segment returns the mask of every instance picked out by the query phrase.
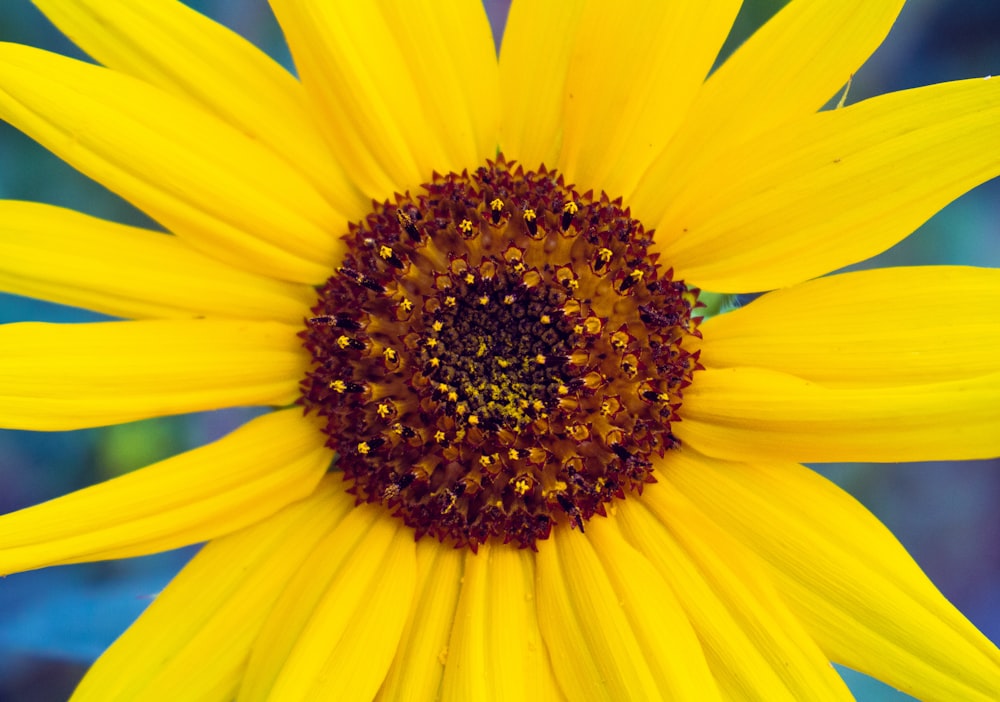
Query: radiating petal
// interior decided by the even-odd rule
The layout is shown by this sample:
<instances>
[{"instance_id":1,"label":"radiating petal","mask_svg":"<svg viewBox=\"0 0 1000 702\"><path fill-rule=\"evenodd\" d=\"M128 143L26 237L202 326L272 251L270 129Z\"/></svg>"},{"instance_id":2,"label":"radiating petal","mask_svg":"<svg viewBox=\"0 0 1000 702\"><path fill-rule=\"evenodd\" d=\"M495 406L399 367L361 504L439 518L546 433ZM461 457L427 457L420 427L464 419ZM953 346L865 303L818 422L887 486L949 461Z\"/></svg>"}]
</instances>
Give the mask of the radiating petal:
<instances>
[{"instance_id":1,"label":"radiating petal","mask_svg":"<svg viewBox=\"0 0 1000 702\"><path fill-rule=\"evenodd\" d=\"M791 285L881 253L902 239L955 198L1000 173L1000 80L977 79L941 84L879 96L846 108L815 114L784 125L726 153L691 175L656 227L656 246L680 277L701 288L719 292L752 292Z\"/></svg>"},{"instance_id":2,"label":"radiating petal","mask_svg":"<svg viewBox=\"0 0 1000 702\"><path fill-rule=\"evenodd\" d=\"M320 114L330 148L364 193L378 200L428 181L433 171L448 172L476 166L494 153L496 141L496 60L488 21L481 1L471 0L443 3L425 0L419 4L391 2L312 2L305 0L272 0L271 5L286 37L302 81Z\"/></svg>"},{"instance_id":3,"label":"radiating petal","mask_svg":"<svg viewBox=\"0 0 1000 702\"><path fill-rule=\"evenodd\" d=\"M263 522L210 542L153 601L146 611L101 657L89 671L72 698L73 702L131 702L142 699L182 700L232 700L244 674L249 649L282 588L307 559L318 541L340 520L353 503L336 478L326 480L310 498L289 506Z\"/></svg>"},{"instance_id":4,"label":"radiating petal","mask_svg":"<svg viewBox=\"0 0 1000 702\"><path fill-rule=\"evenodd\" d=\"M1000 372L952 381L899 386L830 387L781 372L755 368L729 368L698 371L691 386L684 391L682 421L673 426L677 437L707 455L734 460L775 459L814 462L858 461L881 462L991 458L1000 454L1000 402Z\"/></svg>"},{"instance_id":5,"label":"radiating petal","mask_svg":"<svg viewBox=\"0 0 1000 702\"><path fill-rule=\"evenodd\" d=\"M506 156L520 162L527 168L536 169L541 163L552 164L557 162L563 138L563 109L567 91L567 77L574 43L586 0L564 0L560 2L530 2L518 0L511 4L501 46L499 65L500 108L502 115L500 126L500 146Z\"/></svg>"},{"instance_id":6,"label":"radiating petal","mask_svg":"<svg viewBox=\"0 0 1000 702\"><path fill-rule=\"evenodd\" d=\"M198 249L220 260L260 273L298 282L316 283L325 280L343 249L338 235L346 229L346 216L336 212L298 171L261 144L192 103L125 74L22 45L0 43L0 68L4 76L0 97L0 116L79 170L118 193Z\"/></svg>"},{"instance_id":7,"label":"radiating petal","mask_svg":"<svg viewBox=\"0 0 1000 702\"><path fill-rule=\"evenodd\" d=\"M413 600L416 575L415 547L412 532L378 506L363 506L353 509L342 523L318 546L307 567L290 580L255 643L238 700L314 700L373 699L394 657Z\"/></svg>"},{"instance_id":8,"label":"radiating petal","mask_svg":"<svg viewBox=\"0 0 1000 702\"><path fill-rule=\"evenodd\" d=\"M620 607L628 619L665 699L697 702L721 699L701 645L689 618L674 594L664 573L658 571L644 553L630 545L623 536L617 518L594 520L588 524L587 534L618 596L617 602L606 603L611 608Z\"/></svg>"},{"instance_id":9,"label":"radiating petal","mask_svg":"<svg viewBox=\"0 0 1000 702\"><path fill-rule=\"evenodd\" d=\"M39 431L66 430L126 422L150 417L244 405L286 405L298 398L298 380L304 375L308 358L297 337L298 328L274 322L203 320L153 320L83 324L17 323L0 326L0 427Z\"/></svg>"},{"instance_id":10,"label":"radiating petal","mask_svg":"<svg viewBox=\"0 0 1000 702\"><path fill-rule=\"evenodd\" d=\"M455 617L467 554L463 550L442 548L439 542L425 538L416 543L417 576L413 600L395 657L379 692L377 700L426 700L438 698L445 667L449 654L449 641Z\"/></svg>"},{"instance_id":11,"label":"radiating petal","mask_svg":"<svg viewBox=\"0 0 1000 702\"><path fill-rule=\"evenodd\" d=\"M875 387L929 383L972 378L1000 370L1000 270L969 267L937 266L870 270L823 278L761 296L745 307L709 319L699 327L703 335L700 362L710 368L749 366L783 371L829 387Z\"/></svg>"},{"instance_id":12,"label":"radiating petal","mask_svg":"<svg viewBox=\"0 0 1000 702\"><path fill-rule=\"evenodd\" d=\"M206 541L239 529L270 516L289 503L309 495L330 465L333 453L324 447L318 427L296 408L256 418L224 438L106 482L0 517L0 575L60 564L139 556Z\"/></svg>"},{"instance_id":13,"label":"radiating petal","mask_svg":"<svg viewBox=\"0 0 1000 702\"><path fill-rule=\"evenodd\" d=\"M848 80L883 41L903 5L903 0L792 0L736 50L707 80L676 136L641 179L635 193L623 192L634 212L643 222L660 222L665 211L694 172L711 160L794 118L800 118L821 108Z\"/></svg>"},{"instance_id":14,"label":"radiating petal","mask_svg":"<svg viewBox=\"0 0 1000 702\"><path fill-rule=\"evenodd\" d=\"M653 572L648 563L643 566L626 554L620 562L604 562L585 535L567 531L555 539L539 544L537 563L539 623L560 688L569 700L668 699L675 690L689 686L667 678L665 672L671 666L662 657L667 649L655 650L646 647L656 634L647 629L648 623L636 620L645 609L641 601L632 601L629 595L633 588L656 592L659 584L667 595L668 589ZM639 580L626 586L615 571L622 568ZM699 699L712 699L713 689L709 687ZM692 672L691 684L703 679L696 670ZM688 632L687 642L697 646L696 639ZM685 641L684 629L676 632Z\"/></svg>"},{"instance_id":15,"label":"radiating petal","mask_svg":"<svg viewBox=\"0 0 1000 702\"><path fill-rule=\"evenodd\" d=\"M528 699L557 700L559 694L539 628L535 606L535 577L534 558L531 552L500 544L484 544L476 555L467 557L447 655L441 698L455 702L490 699L515 701Z\"/></svg>"},{"instance_id":16,"label":"radiating petal","mask_svg":"<svg viewBox=\"0 0 1000 702\"><path fill-rule=\"evenodd\" d=\"M584 189L599 188L614 196L631 193L649 164L671 139L704 81L739 11L741 0L716 0L701 4L687 0L619 0L611 12L605 2L588 2L580 19L563 94L563 143L557 166L569 180Z\"/></svg>"},{"instance_id":17,"label":"radiating petal","mask_svg":"<svg viewBox=\"0 0 1000 702\"><path fill-rule=\"evenodd\" d=\"M67 209L42 204L0 200L0 290L93 310L111 315L132 318L162 318L215 316L300 322L308 313L309 307L315 300L315 290L308 286L284 282L230 268L191 250L180 238L98 219Z\"/></svg>"},{"instance_id":18,"label":"radiating petal","mask_svg":"<svg viewBox=\"0 0 1000 702\"><path fill-rule=\"evenodd\" d=\"M935 588L886 528L849 495L813 472L796 464L751 465L722 463L680 452L671 453L664 475L706 514L770 564L774 583L830 659L874 676L923 700L994 701L1000 686L1000 653Z\"/></svg>"},{"instance_id":19,"label":"radiating petal","mask_svg":"<svg viewBox=\"0 0 1000 702\"><path fill-rule=\"evenodd\" d=\"M190 100L265 145L299 171L343 213L352 219L365 213L367 204L327 149L300 83L277 63L239 35L174 0L32 0L54 24L87 53L106 66L137 77Z\"/></svg>"},{"instance_id":20,"label":"radiating petal","mask_svg":"<svg viewBox=\"0 0 1000 702\"><path fill-rule=\"evenodd\" d=\"M845 701L854 699L821 650L773 589L767 571L745 557L743 547L708 520L668 485L647 486L641 501L629 500L618 509L618 518L630 540L650 559L675 591L703 645L709 663L726 699L766 702L813 700Z\"/></svg>"}]
</instances>

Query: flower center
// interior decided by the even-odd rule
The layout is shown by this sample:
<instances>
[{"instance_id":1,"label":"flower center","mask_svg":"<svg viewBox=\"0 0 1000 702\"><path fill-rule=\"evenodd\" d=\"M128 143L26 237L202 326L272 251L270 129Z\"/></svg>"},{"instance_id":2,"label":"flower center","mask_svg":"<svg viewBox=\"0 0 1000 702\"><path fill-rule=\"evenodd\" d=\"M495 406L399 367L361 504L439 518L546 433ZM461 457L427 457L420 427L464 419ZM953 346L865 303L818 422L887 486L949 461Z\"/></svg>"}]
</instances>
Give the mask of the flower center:
<instances>
[{"instance_id":1,"label":"flower center","mask_svg":"<svg viewBox=\"0 0 1000 702\"><path fill-rule=\"evenodd\" d=\"M302 384L302 404L326 420L327 445L339 453L338 465L358 502L382 502L417 532L472 549L493 538L531 548L561 522L580 528L611 501L652 482L650 458L678 445L669 427L676 420L682 391L699 365L683 343L698 331L691 315L698 294L660 269L648 252L652 236L614 200L576 192L554 171L527 172L500 158L472 173L437 175L417 193L377 206L364 222L350 227L344 263L322 288L302 336L314 362Z\"/></svg>"}]
</instances>

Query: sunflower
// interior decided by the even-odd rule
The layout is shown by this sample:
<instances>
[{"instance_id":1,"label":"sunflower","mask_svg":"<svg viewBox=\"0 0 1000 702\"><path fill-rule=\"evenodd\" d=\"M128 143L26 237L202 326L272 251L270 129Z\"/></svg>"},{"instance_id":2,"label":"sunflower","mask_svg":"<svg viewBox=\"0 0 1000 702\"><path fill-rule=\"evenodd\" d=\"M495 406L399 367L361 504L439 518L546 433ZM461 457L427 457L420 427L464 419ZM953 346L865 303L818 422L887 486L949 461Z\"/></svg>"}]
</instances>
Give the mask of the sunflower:
<instances>
[{"instance_id":1,"label":"sunflower","mask_svg":"<svg viewBox=\"0 0 1000 702\"><path fill-rule=\"evenodd\" d=\"M903 2L793 0L713 72L740 2L513 3L498 60L479 0L401 4L270 0L298 69L296 79L244 40L174 0L35 0L42 11L101 67L14 43L0 46L0 117L141 209L171 234L129 227L36 202L0 202L3 289L127 319L74 325L15 323L0 328L0 423L12 429L60 431L223 407L273 407L215 443L0 519L0 572L127 557L208 542L85 676L74 699L667 699L850 700L830 661L867 673L926 700L994 700L1000 687L1000 652L942 597L888 531L852 498L798 462L976 459L999 454L1000 274L969 266L914 267L825 275L889 248L957 196L1000 173L1000 81L977 79L912 89L820 111L885 37ZM741 309L706 318L701 291L762 294Z\"/></svg>"}]
</instances>

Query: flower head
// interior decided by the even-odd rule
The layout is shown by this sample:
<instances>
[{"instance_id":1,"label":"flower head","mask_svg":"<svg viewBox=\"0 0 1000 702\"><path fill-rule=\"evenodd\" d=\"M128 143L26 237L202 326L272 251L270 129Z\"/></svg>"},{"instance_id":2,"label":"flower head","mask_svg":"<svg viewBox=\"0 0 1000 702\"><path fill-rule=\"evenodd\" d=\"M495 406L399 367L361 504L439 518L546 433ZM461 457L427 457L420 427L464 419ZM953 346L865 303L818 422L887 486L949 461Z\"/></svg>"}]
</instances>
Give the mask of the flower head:
<instances>
[{"instance_id":1,"label":"flower head","mask_svg":"<svg viewBox=\"0 0 1000 702\"><path fill-rule=\"evenodd\" d=\"M888 33L902 2L794 0L713 72L713 64L740 3L693 3L513 3L498 59L481 4L472 0L404 8L373 3L271 0L297 66L294 78L245 41L173 0L37 0L36 4L102 67L18 45L0 45L0 116L143 210L172 234L167 236L36 203L0 202L0 279L7 290L97 310L130 320L79 325L11 324L0 328L0 424L38 431L65 430L219 407L261 405L275 408L222 439L105 483L0 518L0 572L138 555L204 541L209 543L97 663L77 690L78 699L196 698L217 699L850 699L830 660L865 671L926 699L991 700L1000 686L1000 652L946 602L887 531L851 498L797 462L983 458L1000 454L1000 372L992 345L1000 334L1000 278L994 270L940 266L826 275L889 248L953 198L1000 173L1000 84L979 79L931 86L820 110ZM702 320L701 291L763 294L741 309ZM985 302L975 310L951 308L952 299L972 294Z\"/></svg>"}]
</instances>

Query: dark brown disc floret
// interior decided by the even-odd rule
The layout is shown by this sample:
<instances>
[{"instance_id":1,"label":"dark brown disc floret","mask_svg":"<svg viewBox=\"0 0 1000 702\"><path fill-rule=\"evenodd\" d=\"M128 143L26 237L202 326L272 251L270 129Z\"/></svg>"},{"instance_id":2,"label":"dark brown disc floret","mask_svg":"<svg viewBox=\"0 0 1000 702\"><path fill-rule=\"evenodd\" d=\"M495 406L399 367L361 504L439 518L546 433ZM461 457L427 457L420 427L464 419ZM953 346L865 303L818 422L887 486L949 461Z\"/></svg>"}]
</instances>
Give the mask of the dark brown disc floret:
<instances>
[{"instance_id":1,"label":"dark brown disc floret","mask_svg":"<svg viewBox=\"0 0 1000 702\"><path fill-rule=\"evenodd\" d=\"M499 158L474 172L436 176L415 195L397 195L349 230L344 263L324 285L302 336L314 362L302 385L302 404L326 420L327 445L339 453L337 465L358 501L383 503L421 535L475 549L490 538L532 547L561 522L580 528L612 500L640 490L652 477L651 459L678 445L670 429L680 406L681 392L699 366L685 345L696 333L696 292L660 269L649 251L652 236L615 200L578 193L552 170L526 171Z\"/></svg>"}]
</instances>

